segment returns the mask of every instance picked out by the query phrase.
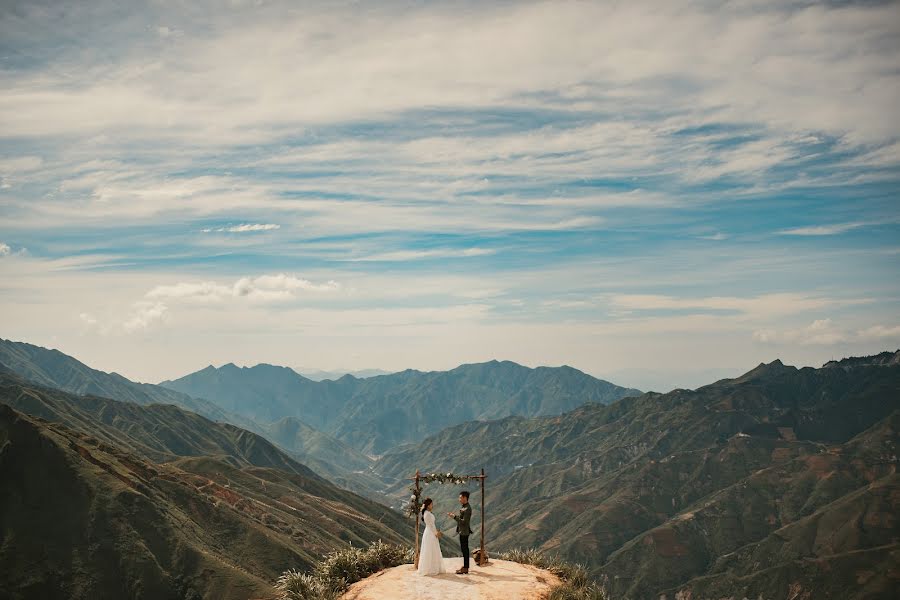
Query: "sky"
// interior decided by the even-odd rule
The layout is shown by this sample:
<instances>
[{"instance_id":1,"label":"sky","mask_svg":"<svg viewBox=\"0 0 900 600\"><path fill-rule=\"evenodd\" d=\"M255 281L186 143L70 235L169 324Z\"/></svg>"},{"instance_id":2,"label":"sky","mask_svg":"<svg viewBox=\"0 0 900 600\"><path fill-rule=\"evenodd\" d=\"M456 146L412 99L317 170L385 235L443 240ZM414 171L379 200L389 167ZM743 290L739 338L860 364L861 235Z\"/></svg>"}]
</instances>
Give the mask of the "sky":
<instances>
[{"instance_id":1,"label":"sky","mask_svg":"<svg viewBox=\"0 0 900 600\"><path fill-rule=\"evenodd\" d=\"M56 348L94 367L148 383L178 377L208 365L269 363L309 369L443 370L465 363L505 358L530 366L566 364L621 384L648 389L691 387L780 358L786 364L818 366L830 359L900 349L900 5L895 2L411 2L6 1L0 11L0 337Z\"/></svg>"}]
</instances>

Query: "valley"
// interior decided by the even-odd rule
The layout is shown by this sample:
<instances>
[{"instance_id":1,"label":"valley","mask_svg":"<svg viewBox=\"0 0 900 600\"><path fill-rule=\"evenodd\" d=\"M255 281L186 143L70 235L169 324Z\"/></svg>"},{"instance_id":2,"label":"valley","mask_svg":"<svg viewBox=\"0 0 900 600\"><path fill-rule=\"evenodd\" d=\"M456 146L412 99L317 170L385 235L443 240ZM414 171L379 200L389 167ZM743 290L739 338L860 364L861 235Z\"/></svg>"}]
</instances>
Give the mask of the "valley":
<instances>
[{"instance_id":1,"label":"valley","mask_svg":"<svg viewBox=\"0 0 900 600\"><path fill-rule=\"evenodd\" d=\"M900 351L833 361L819 368L786 366L778 360L693 390L639 394L567 369L533 369L496 361L435 373L404 372L359 381L350 376L313 383L285 367L206 369L169 388L137 383L89 368L67 356L4 342L1 355L15 366L0 369L3 434L0 474L18 493L4 496L1 511L8 533L0 561L21 575L9 590L40 590L49 597L70 586L122 588L145 579L173 593L205 596L227 581L236 598L262 592L283 569L310 567L324 553L345 544L364 545L378 539L408 545L412 525L401 513L413 471L473 473L486 468L487 549L536 548L586 566L616 600L761 594L776 598L789 588L813 598L876 598L898 584L900 481L896 471L900 421ZM75 549L81 567L75 572L60 555L46 563L65 580L32 569L39 549L26 534L42 514L61 515L60 496L76 498L76 515L45 535ZM435 499L440 527L452 535L452 523L442 515L455 509L458 486L430 484L424 492ZM427 409L455 393L461 397L441 414L452 423L443 429ZM344 421L367 424L378 436L352 436ZM91 542L97 534L90 522L104 527L113 549ZM115 557L115 575L104 571L103 552ZM469 484L476 515L481 511L479 489ZM376 424L392 415L398 420L394 430ZM447 552L455 551L450 535L442 544Z\"/></svg>"}]
</instances>

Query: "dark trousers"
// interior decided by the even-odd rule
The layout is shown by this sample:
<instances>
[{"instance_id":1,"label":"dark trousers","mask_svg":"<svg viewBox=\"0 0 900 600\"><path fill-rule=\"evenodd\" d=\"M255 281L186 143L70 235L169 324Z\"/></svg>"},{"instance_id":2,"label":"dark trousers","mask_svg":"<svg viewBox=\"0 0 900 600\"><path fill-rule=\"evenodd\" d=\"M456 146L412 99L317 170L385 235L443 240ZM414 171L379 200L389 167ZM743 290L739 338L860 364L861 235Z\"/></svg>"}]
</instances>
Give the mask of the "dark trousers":
<instances>
[{"instance_id":1,"label":"dark trousers","mask_svg":"<svg viewBox=\"0 0 900 600\"><path fill-rule=\"evenodd\" d=\"M469 544L468 546L469 535L459 535L461 549L463 556L464 561L463 568L468 569L469 567L470 557Z\"/></svg>"}]
</instances>

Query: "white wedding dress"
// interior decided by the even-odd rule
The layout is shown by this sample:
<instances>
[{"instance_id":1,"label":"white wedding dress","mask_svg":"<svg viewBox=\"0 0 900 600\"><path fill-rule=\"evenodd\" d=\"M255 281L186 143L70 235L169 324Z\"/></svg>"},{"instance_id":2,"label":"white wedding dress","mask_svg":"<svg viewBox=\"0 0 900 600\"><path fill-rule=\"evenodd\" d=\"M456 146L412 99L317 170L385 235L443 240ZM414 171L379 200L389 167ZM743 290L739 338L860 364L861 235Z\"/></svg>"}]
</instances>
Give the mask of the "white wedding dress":
<instances>
[{"instance_id":1,"label":"white wedding dress","mask_svg":"<svg viewBox=\"0 0 900 600\"><path fill-rule=\"evenodd\" d=\"M437 529L435 525L435 515L430 511L426 510L424 514L425 528L423 534L419 558L417 574L421 576L441 574L446 572L443 565L443 558L441 552L438 538L436 537Z\"/></svg>"}]
</instances>

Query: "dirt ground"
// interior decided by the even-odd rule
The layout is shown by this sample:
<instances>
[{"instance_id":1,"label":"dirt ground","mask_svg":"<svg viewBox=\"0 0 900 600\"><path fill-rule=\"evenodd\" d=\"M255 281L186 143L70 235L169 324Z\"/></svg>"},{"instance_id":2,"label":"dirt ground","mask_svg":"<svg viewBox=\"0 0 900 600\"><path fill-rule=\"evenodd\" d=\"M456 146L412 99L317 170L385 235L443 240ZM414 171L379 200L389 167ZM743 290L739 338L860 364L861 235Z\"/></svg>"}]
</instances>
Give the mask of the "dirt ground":
<instances>
[{"instance_id":1,"label":"dirt ground","mask_svg":"<svg viewBox=\"0 0 900 600\"><path fill-rule=\"evenodd\" d=\"M539 600L545 598L549 590L559 583L559 579L551 573L534 567L513 562L493 560L482 568L473 564L468 575L457 575L453 572L462 566L462 558L444 558L444 565L448 573L440 575L422 577L418 576L412 565L404 565L382 571L352 585L341 600Z\"/></svg>"}]
</instances>

